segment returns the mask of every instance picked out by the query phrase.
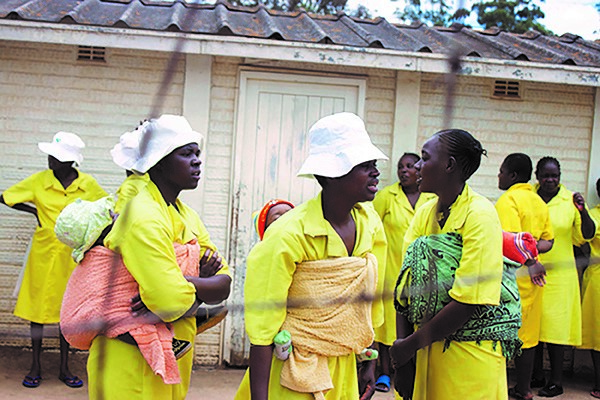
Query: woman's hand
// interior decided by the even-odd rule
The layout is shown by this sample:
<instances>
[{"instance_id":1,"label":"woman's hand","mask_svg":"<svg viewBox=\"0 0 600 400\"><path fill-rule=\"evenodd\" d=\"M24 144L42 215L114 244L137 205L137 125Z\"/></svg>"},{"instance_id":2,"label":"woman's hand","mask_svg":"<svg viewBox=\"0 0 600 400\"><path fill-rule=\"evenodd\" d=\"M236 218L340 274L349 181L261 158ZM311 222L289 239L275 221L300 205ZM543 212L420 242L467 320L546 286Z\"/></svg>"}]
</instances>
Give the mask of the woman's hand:
<instances>
[{"instance_id":1,"label":"woman's hand","mask_svg":"<svg viewBox=\"0 0 600 400\"><path fill-rule=\"evenodd\" d=\"M143 302L139 293L131 299L131 306L130 308L134 317L140 318L144 318L144 323L148 323L152 324L157 323L163 321L159 317L150 311Z\"/></svg>"},{"instance_id":2,"label":"woman's hand","mask_svg":"<svg viewBox=\"0 0 600 400\"><path fill-rule=\"evenodd\" d=\"M394 367L394 387L397 393L405 400L411 400L413 395L414 388L415 372L416 368L414 359L412 359L401 367Z\"/></svg>"},{"instance_id":3,"label":"woman's hand","mask_svg":"<svg viewBox=\"0 0 600 400\"><path fill-rule=\"evenodd\" d=\"M576 208L581 212L585 207L585 201L581 193L577 192L574 192L573 195L573 202Z\"/></svg>"},{"instance_id":4,"label":"woman's hand","mask_svg":"<svg viewBox=\"0 0 600 400\"><path fill-rule=\"evenodd\" d=\"M358 376L359 394L363 394L370 387L374 387L375 383L375 376L376 360L371 360L362 362L359 368L358 372Z\"/></svg>"},{"instance_id":5,"label":"woman's hand","mask_svg":"<svg viewBox=\"0 0 600 400\"><path fill-rule=\"evenodd\" d=\"M390 355L394 369L398 370L414 358L415 354L418 349L413 347L411 344L412 341L407 339L397 339L390 348Z\"/></svg>"},{"instance_id":6,"label":"woman's hand","mask_svg":"<svg viewBox=\"0 0 600 400\"><path fill-rule=\"evenodd\" d=\"M528 272L530 276L531 281L536 285L542 287L545 285L546 281L545 277L546 273L545 267L537 260L531 259L532 260L527 260L525 264L528 268Z\"/></svg>"},{"instance_id":7,"label":"woman's hand","mask_svg":"<svg viewBox=\"0 0 600 400\"><path fill-rule=\"evenodd\" d=\"M204 254L199 263L199 277L204 278L210 277L215 275L222 267L222 259L216 251L212 253L212 257L210 254L211 250L207 249Z\"/></svg>"}]
</instances>

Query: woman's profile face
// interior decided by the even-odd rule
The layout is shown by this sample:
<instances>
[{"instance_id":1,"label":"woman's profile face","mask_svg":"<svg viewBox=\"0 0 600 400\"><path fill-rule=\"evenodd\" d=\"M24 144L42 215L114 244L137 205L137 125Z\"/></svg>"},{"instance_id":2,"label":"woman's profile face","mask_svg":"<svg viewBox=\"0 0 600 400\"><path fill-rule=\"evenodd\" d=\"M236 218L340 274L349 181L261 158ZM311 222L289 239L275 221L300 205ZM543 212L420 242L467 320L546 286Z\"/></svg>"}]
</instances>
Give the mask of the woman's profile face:
<instances>
[{"instance_id":1,"label":"woman's profile face","mask_svg":"<svg viewBox=\"0 0 600 400\"><path fill-rule=\"evenodd\" d=\"M160 161L161 171L174 187L180 190L187 190L196 188L200 179L200 168L201 162L199 158L200 151L197 143L190 143L176 149Z\"/></svg>"},{"instance_id":2,"label":"woman's profile face","mask_svg":"<svg viewBox=\"0 0 600 400\"><path fill-rule=\"evenodd\" d=\"M406 187L413 186L417 184L417 180L418 176L415 166L418 160L413 156L409 155L405 155L399 160L398 164L397 173L399 180L400 185Z\"/></svg>"},{"instance_id":3,"label":"woman's profile face","mask_svg":"<svg viewBox=\"0 0 600 400\"><path fill-rule=\"evenodd\" d=\"M554 193L558 191L560 182L560 171L558 165L554 162L550 161L545 163L539 170L536 175L540 188L543 192L550 193Z\"/></svg>"},{"instance_id":4,"label":"woman's profile face","mask_svg":"<svg viewBox=\"0 0 600 400\"><path fill-rule=\"evenodd\" d=\"M448 159L448 155L439 140L439 136L434 136L424 143L421 153L421 160L416 163L416 167L418 176L417 181L419 185L419 191L424 192L436 193L444 186L446 178L445 173Z\"/></svg>"}]
</instances>

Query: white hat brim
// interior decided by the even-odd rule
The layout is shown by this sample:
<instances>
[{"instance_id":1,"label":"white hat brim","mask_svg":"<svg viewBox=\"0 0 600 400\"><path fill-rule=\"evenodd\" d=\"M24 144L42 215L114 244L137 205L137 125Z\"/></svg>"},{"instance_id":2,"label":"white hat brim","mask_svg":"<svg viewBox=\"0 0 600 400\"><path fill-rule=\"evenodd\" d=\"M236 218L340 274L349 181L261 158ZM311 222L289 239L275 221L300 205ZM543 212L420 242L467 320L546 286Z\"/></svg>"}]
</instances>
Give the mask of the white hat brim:
<instances>
[{"instance_id":1,"label":"white hat brim","mask_svg":"<svg viewBox=\"0 0 600 400\"><path fill-rule=\"evenodd\" d=\"M38 148L44 153L52 156L58 160L62 162L74 162L78 167L83 160L83 156L79 153L76 153L65 148L55 144L54 142L50 143L46 142L38 143Z\"/></svg>"},{"instance_id":2,"label":"white hat brim","mask_svg":"<svg viewBox=\"0 0 600 400\"><path fill-rule=\"evenodd\" d=\"M298 172L297 176L302 177L312 177L316 175L332 178L335 178L343 176L350 172L356 166L367 161L378 160L388 160L388 157L376 147L371 144L368 146L352 147L344 149L336 154L330 153L311 154L307 158Z\"/></svg>"}]
</instances>

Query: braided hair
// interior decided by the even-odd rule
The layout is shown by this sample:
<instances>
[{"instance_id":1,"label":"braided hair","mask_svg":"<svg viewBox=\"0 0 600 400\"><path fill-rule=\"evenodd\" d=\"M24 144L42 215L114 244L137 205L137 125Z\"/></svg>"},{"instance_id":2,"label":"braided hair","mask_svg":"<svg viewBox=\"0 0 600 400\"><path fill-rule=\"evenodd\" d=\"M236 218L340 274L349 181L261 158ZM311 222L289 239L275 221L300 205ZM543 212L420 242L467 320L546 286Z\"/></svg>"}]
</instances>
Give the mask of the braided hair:
<instances>
[{"instance_id":1,"label":"braided hair","mask_svg":"<svg viewBox=\"0 0 600 400\"><path fill-rule=\"evenodd\" d=\"M556 165L558 169L559 175L561 174L561 170L559 161L555 158L550 156L545 156L540 159L537 164L535 172L536 178L543 167L544 168L547 164L552 163Z\"/></svg>"},{"instance_id":2,"label":"braided hair","mask_svg":"<svg viewBox=\"0 0 600 400\"><path fill-rule=\"evenodd\" d=\"M483 149L481 143L468 132L460 129L448 129L436 132L440 142L448 153L448 155L455 158L460 169L461 176L465 181L469 179L475 171L479 168L481 161L481 155L487 156L487 151Z\"/></svg>"}]
</instances>

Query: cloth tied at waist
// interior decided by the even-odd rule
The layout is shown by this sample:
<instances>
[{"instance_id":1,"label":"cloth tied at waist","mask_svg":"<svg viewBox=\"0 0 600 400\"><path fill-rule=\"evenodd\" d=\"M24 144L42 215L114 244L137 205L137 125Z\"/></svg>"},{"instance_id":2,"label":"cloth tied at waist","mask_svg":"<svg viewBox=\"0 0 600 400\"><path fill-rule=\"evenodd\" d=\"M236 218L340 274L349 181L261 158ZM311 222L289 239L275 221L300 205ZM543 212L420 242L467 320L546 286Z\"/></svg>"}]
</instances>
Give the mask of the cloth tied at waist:
<instances>
[{"instance_id":1,"label":"cloth tied at waist","mask_svg":"<svg viewBox=\"0 0 600 400\"><path fill-rule=\"evenodd\" d=\"M298 263L288 294L287 315L282 327L291 333L293 350L288 360L284 363L281 373L280 381L283 386L298 392L313 393L317 400L324 399L324 392L333 388L328 366L328 357L343 356L359 352L373 343L374 335L371 317L371 304L376 292L377 274L377 258L368 252L365 257L347 257Z\"/></svg>"},{"instance_id":2,"label":"cloth tied at waist","mask_svg":"<svg viewBox=\"0 0 600 400\"><path fill-rule=\"evenodd\" d=\"M173 332L170 324L161 322L153 324L144 322L142 318L132 316L130 299L139 293L139 286L124 264L120 255L102 246L97 246L89 250L80 264L76 266L68 282L62 303L60 319L61 330L65 338L73 347L85 350L89 349L94 338L99 335L113 338L128 332L136 341L141 353L152 369L154 373L160 375L166 384L180 383L181 379L172 347ZM196 240L184 244L174 243L177 261L182 270L183 275L199 276L199 260L200 248Z\"/></svg>"}]
</instances>

